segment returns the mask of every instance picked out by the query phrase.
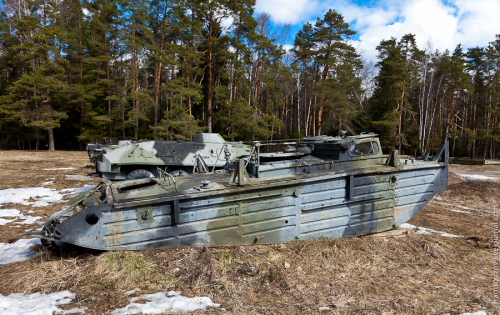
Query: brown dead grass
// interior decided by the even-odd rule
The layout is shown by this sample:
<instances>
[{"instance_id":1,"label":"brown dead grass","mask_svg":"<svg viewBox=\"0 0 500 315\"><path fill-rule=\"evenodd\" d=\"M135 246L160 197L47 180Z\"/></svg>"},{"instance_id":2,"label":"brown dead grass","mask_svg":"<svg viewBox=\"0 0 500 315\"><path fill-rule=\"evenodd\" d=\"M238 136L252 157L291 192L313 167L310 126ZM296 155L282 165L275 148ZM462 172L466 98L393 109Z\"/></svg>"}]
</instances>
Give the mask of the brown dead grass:
<instances>
[{"instance_id":1,"label":"brown dead grass","mask_svg":"<svg viewBox=\"0 0 500 315\"><path fill-rule=\"evenodd\" d=\"M67 289L76 293L75 303L88 307L87 314L104 314L128 304L128 299L134 296L161 291L178 290L185 296L207 296L227 309L226 314L319 314L319 307L329 306L332 314L459 314L483 309L489 314L497 314L492 297L493 275L492 207L500 204L499 182L466 180L450 173L450 189L438 195L409 223L464 236L463 238L448 238L432 235L428 236L409 233L402 237L364 237L334 240L294 241L286 244L209 248L192 248L130 252L105 252L81 251L67 252L61 257L43 252L32 260L0 266L0 294L19 292L51 292ZM86 163L84 154L80 153L83 157L70 164L60 158L56 167L73 167ZM26 169L35 168L40 161L38 156L26 158ZM122 293L137 287L142 290L128 297ZM10 226L0 226L0 233L12 234ZM57 206L38 209L49 215ZM467 210L472 214L454 212L449 209ZM56 187L65 188L62 183L58 182ZM4 175L0 175L0 182L5 181ZM27 182L28 187L36 186L31 182ZM81 170L72 174L82 174Z\"/></svg>"},{"instance_id":2,"label":"brown dead grass","mask_svg":"<svg viewBox=\"0 0 500 315\"><path fill-rule=\"evenodd\" d=\"M83 182L66 180L64 175L82 175L86 172L92 173L94 171L93 166L89 161L86 151L0 151L0 190L11 188L42 187L59 190L67 188L72 188L81 187L86 184L97 184L100 180L96 178L92 181L87 181ZM47 219L50 214L60 209L60 204L57 203L46 207L33 207L16 204L14 205L2 205L6 209L10 208L17 209L26 214L28 210L33 210L32 216L41 216L41 220ZM13 222L6 226L0 226L0 242L4 242L18 235L23 233L25 229L30 228L25 225L15 227L19 223ZM78 168L73 170L60 170L61 168ZM43 185L48 181L53 181L53 183ZM43 170L45 169L59 169L59 170Z\"/></svg>"},{"instance_id":3,"label":"brown dead grass","mask_svg":"<svg viewBox=\"0 0 500 315\"><path fill-rule=\"evenodd\" d=\"M24 285L24 292L51 292L66 289L76 292L80 302L93 301L87 305L91 314L97 314L108 306L109 301L101 298L101 293L108 297L109 292L115 292L114 303L109 304L110 310L127 304L127 298L122 292L138 287L142 289L138 294L178 289L188 296L208 296L234 314L255 314L316 313L321 306L328 306L337 314L382 314L386 313L409 314L438 314L462 312L481 309L494 310L487 288L492 272L485 266L491 266L490 249L477 246L472 240L410 234L403 238L377 238L367 237L336 240L294 241L286 244L202 249L154 250L135 252L109 252L92 256L50 260L56 257L46 256L13 268L19 283Z\"/></svg>"}]
</instances>

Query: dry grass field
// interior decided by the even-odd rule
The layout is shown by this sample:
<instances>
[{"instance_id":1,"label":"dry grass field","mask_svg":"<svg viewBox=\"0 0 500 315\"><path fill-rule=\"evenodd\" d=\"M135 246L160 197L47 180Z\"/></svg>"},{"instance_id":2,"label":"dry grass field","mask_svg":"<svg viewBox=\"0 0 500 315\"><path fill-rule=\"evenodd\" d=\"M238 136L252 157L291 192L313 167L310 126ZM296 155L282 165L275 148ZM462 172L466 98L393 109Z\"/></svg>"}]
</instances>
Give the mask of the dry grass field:
<instances>
[{"instance_id":1,"label":"dry grass field","mask_svg":"<svg viewBox=\"0 0 500 315\"><path fill-rule=\"evenodd\" d=\"M458 314L482 310L489 314L498 314L493 298L493 240L494 206L500 206L500 180L467 180L450 172L449 189L439 194L408 223L461 236L453 237L417 234L411 230L406 234L378 237L370 236L336 240L294 241L286 244L207 248L192 248L130 252L99 252L87 250L64 252L62 257L44 251L40 245L38 255L27 261L0 265L0 294L67 291L76 293L75 299L63 308L87 306L86 314L106 314L129 303L129 298L146 293L175 290L182 291L183 296L208 296L226 310L210 309L210 313L239 314ZM68 181L64 176L70 174L79 175L92 170L85 152L52 152L0 151L0 190L12 188L45 187L59 190L78 187L94 182ZM45 219L62 205L56 203L48 206L34 208L29 205L3 204L0 209L17 209ZM30 226L18 226L13 222L0 226L0 242L5 243L9 239L20 234ZM500 170L500 166L467 166L466 169L481 169ZM123 294L135 287L142 290L130 295ZM330 310L320 311L319 307L329 307Z\"/></svg>"}]
</instances>

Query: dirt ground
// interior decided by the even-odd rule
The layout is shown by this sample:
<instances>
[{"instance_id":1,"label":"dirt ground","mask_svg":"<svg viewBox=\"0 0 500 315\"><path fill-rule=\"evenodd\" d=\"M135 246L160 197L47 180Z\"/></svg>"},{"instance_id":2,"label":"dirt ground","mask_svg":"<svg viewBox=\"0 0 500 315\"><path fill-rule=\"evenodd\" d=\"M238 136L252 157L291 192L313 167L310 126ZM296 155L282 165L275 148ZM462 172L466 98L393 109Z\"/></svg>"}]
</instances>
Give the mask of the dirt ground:
<instances>
[{"instance_id":1,"label":"dirt ground","mask_svg":"<svg viewBox=\"0 0 500 315\"><path fill-rule=\"evenodd\" d=\"M413 233L380 237L371 236L333 240L295 241L284 244L210 248L206 249L192 248L130 252L99 252L87 250L64 252L62 257L46 252L40 247L35 248L41 252L31 260L0 266L0 294L5 295L16 292L53 292L66 289L76 293L76 298L63 308L88 307L86 314L106 314L129 303L130 298L144 294L171 290L182 291L183 296L208 296L226 310L213 310L209 313L240 314L455 314L484 310L488 314L499 314L493 296L494 266L494 206L500 207L500 180L467 180L450 172L449 189L436 196L408 223L461 236L456 238ZM68 180L64 175L79 175L93 171L85 152L56 152L0 151L0 189L42 186L59 190L97 183L99 179L89 182ZM17 204L2 205L1 209L35 210L30 215L45 218L61 207L60 203L44 207L34 208ZM29 226L15 227L15 222L0 226L0 243L24 232ZM457 166L451 165L449 169L459 169L500 171L500 166ZM131 295L123 294L135 287L142 290ZM330 307L328 311L319 311L319 307Z\"/></svg>"}]
</instances>

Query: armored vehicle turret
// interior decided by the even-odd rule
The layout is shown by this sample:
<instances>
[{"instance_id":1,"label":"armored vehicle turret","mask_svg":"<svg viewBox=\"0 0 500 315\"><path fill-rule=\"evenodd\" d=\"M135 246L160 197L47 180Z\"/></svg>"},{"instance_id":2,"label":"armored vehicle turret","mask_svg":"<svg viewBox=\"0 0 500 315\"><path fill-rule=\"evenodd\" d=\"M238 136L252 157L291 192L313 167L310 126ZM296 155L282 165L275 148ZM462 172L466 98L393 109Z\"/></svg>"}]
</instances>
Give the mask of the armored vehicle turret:
<instances>
[{"instance_id":1,"label":"armored vehicle turret","mask_svg":"<svg viewBox=\"0 0 500 315\"><path fill-rule=\"evenodd\" d=\"M95 188L76 197L42 224L40 233L25 232L30 236L41 238L44 246L56 248L67 243L100 250L135 250L166 247L265 244L286 242L294 239L335 238L366 235L391 229L406 222L419 212L433 196L448 188L448 143L444 142L432 160L418 160L400 157L395 150L388 155L382 154L378 137L372 134L344 138L322 137L307 138L299 143L287 143L282 152L260 153L260 148L267 144L256 143L251 154L238 159L233 170L229 167L214 172L177 177L160 170L157 177L119 182L107 185L102 183Z\"/></svg>"},{"instance_id":2,"label":"armored vehicle turret","mask_svg":"<svg viewBox=\"0 0 500 315\"><path fill-rule=\"evenodd\" d=\"M100 176L110 180L118 180L148 178L153 178L158 167L174 176L181 176L198 172L205 172L224 167L227 158L232 162L238 157L250 154L251 146L237 142L227 142L217 133L199 133L192 142L188 141L137 141L111 148L103 149L102 154L97 156L96 173Z\"/></svg>"},{"instance_id":3,"label":"armored vehicle turret","mask_svg":"<svg viewBox=\"0 0 500 315\"><path fill-rule=\"evenodd\" d=\"M90 161L95 165L99 154L102 154L103 148L114 148L114 147L131 143L133 141L127 140L118 140L118 138L112 137L92 137L90 143L87 144L86 148Z\"/></svg>"}]
</instances>

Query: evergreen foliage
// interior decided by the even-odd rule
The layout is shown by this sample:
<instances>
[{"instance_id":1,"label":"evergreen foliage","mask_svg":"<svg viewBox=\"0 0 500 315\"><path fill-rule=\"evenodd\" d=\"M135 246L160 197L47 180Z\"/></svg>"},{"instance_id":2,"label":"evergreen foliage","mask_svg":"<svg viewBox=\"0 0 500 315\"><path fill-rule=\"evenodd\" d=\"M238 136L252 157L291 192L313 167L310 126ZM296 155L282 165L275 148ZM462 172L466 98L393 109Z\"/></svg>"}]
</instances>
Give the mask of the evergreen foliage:
<instances>
[{"instance_id":1,"label":"evergreen foliage","mask_svg":"<svg viewBox=\"0 0 500 315\"><path fill-rule=\"evenodd\" d=\"M267 13L255 14L255 0L91 0L1 0L0 5L0 149L82 149L91 137L114 136L123 139L144 139L191 140L198 132L218 132L228 139L236 141L287 139L324 134L339 135L345 129L350 134L373 131L380 133L384 149L398 148L401 153L418 153L427 149L436 150L443 138L452 140L452 155L488 158L498 157L496 146L500 139L500 34L486 47L474 47L464 51L460 45L452 52L433 51L430 43L422 50L412 34L381 41L377 48L379 61L376 67L364 61L351 40L355 34L341 14L332 9L313 23L305 23L294 39L290 37L290 25L276 25ZM293 48L287 51L283 45L294 42Z\"/></svg>"}]
</instances>

